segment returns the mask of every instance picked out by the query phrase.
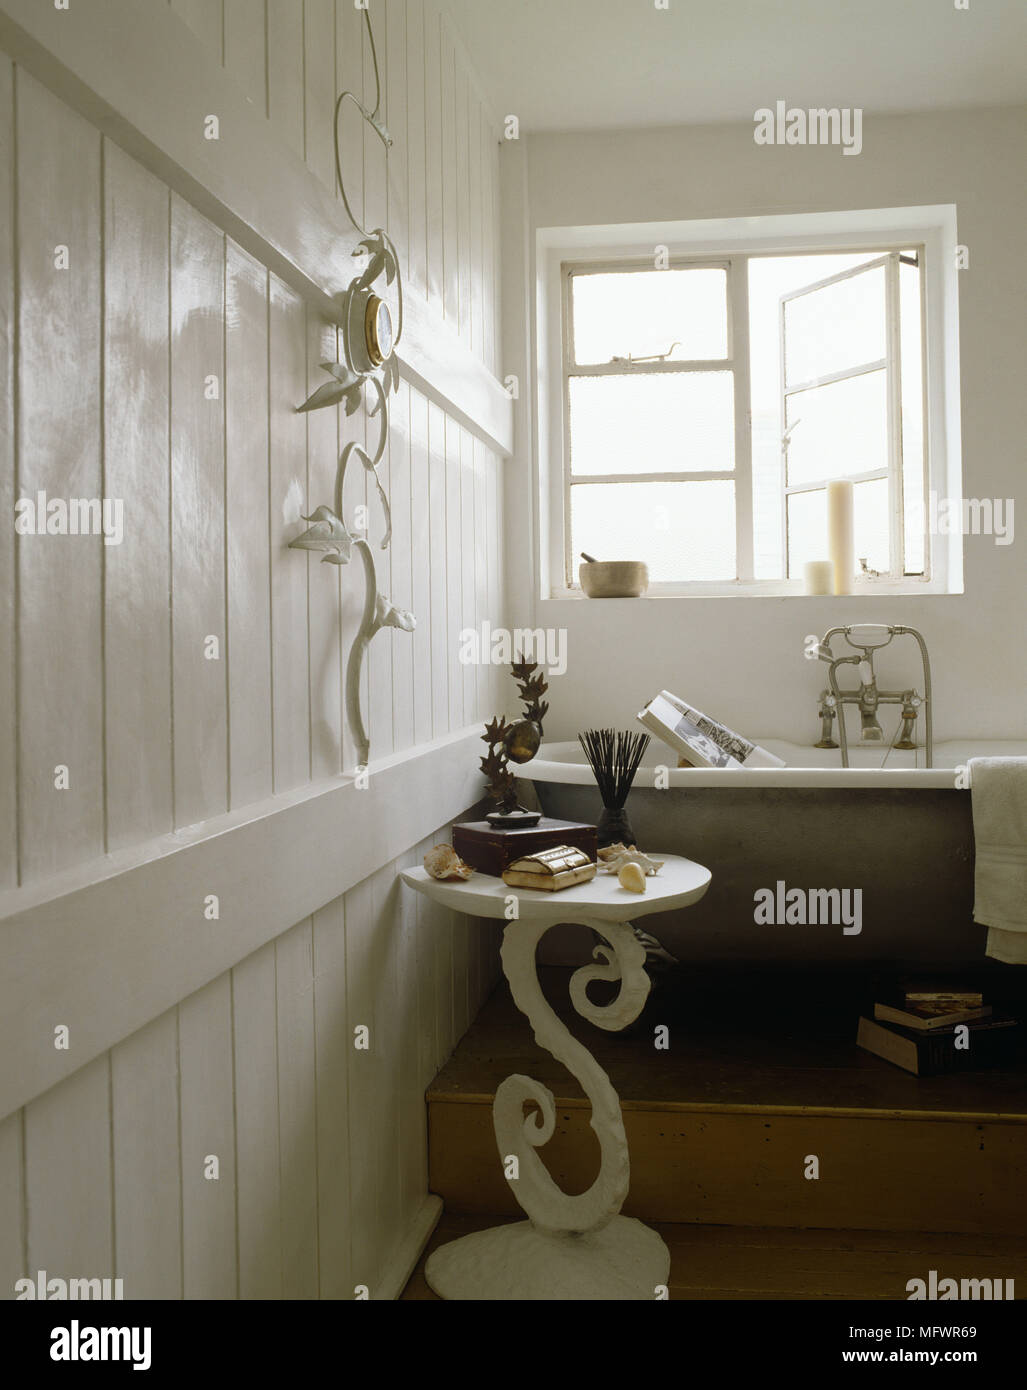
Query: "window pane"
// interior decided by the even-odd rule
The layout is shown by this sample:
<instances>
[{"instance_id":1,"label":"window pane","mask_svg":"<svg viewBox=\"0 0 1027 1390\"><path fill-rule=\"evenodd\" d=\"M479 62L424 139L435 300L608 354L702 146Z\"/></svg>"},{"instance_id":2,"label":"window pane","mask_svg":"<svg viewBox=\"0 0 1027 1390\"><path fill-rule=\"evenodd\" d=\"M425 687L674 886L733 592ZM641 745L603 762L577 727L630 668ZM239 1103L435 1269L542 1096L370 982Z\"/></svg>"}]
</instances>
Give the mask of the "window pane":
<instances>
[{"instance_id":1,"label":"window pane","mask_svg":"<svg viewBox=\"0 0 1027 1390\"><path fill-rule=\"evenodd\" d=\"M726 290L727 275L725 270L701 268L586 274L576 274L571 277L574 352L576 362L583 364L607 363L615 356L647 356L666 353L676 341L672 357L678 360L702 360L726 357L728 340Z\"/></svg>"},{"instance_id":2,"label":"window pane","mask_svg":"<svg viewBox=\"0 0 1027 1390\"><path fill-rule=\"evenodd\" d=\"M728 471L734 469L734 386L731 372L709 373L633 373L623 376L571 377L569 383L570 413L570 454L572 474L596 474L677 471Z\"/></svg>"},{"instance_id":3,"label":"window pane","mask_svg":"<svg viewBox=\"0 0 1027 1390\"><path fill-rule=\"evenodd\" d=\"M788 482L793 485L822 479L826 480L888 467L887 392L886 372L882 369L791 395L787 398L787 423L792 430L787 451Z\"/></svg>"},{"instance_id":4,"label":"window pane","mask_svg":"<svg viewBox=\"0 0 1027 1390\"><path fill-rule=\"evenodd\" d=\"M827 532L826 492L823 488L814 491L792 494L787 500L788 540L788 567L789 577L802 578L804 565L809 561L830 559Z\"/></svg>"},{"instance_id":5,"label":"window pane","mask_svg":"<svg viewBox=\"0 0 1027 1390\"><path fill-rule=\"evenodd\" d=\"M582 484L570 486L573 569L575 580L581 550L603 560L642 560L648 564L651 583L736 578L734 484L728 480L706 480L697 482Z\"/></svg>"},{"instance_id":6,"label":"window pane","mask_svg":"<svg viewBox=\"0 0 1027 1390\"><path fill-rule=\"evenodd\" d=\"M789 387L883 358L886 352L884 266L862 271L821 289L814 290L784 302L786 381Z\"/></svg>"},{"instance_id":7,"label":"window pane","mask_svg":"<svg viewBox=\"0 0 1027 1390\"><path fill-rule=\"evenodd\" d=\"M881 479L856 484L854 491L854 519L855 555L858 574L860 570L859 560L865 556L869 568L884 573L889 572L889 492L887 479Z\"/></svg>"},{"instance_id":8,"label":"window pane","mask_svg":"<svg viewBox=\"0 0 1027 1390\"><path fill-rule=\"evenodd\" d=\"M924 526L924 459L920 267L903 264L899 268L900 291L901 396L903 480L905 523L905 573L924 573L926 560Z\"/></svg>"}]
</instances>

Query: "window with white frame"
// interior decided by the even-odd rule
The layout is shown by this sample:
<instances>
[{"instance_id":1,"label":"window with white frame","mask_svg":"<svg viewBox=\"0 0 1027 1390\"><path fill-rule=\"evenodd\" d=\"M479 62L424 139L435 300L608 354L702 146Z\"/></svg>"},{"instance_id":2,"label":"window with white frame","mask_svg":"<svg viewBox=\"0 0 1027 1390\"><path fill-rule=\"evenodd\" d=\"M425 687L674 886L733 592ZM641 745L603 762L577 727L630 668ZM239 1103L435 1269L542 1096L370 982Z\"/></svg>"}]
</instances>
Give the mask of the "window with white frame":
<instances>
[{"instance_id":1,"label":"window with white frame","mask_svg":"<svg viewBox=\"0 0 1027 1390\"><path fill-rule=\"evenodd\" d=\"M866 583L911 589L931 578L931 556L926 524L927 456L923 244L857 250L805 248L787 252L668 257L659 269L651 257L562 262L563 507L564 582L573 588L582 551L600 559L645 559L654 589L703 592L738 583L800 591L805 561L828 558L826 489L833 479L853 482L856 553Z\"/></svg>"}]
</instances>

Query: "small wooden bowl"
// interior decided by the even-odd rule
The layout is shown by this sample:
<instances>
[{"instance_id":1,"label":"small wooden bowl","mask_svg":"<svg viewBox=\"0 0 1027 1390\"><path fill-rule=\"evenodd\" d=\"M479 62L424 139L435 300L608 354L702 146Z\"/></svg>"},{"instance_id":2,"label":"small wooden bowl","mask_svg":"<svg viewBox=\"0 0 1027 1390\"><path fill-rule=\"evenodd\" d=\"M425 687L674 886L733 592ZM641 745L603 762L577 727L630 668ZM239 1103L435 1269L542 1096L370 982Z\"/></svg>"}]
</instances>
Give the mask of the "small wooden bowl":
<instances>
[{"instance_id":1,"label":"small wooden bowl","mask_svg":"<svg viewBox=\"0 0 1027 1390\"><path fill-rule=\"evenodd\" d=\"M634 598L642 596L646 592L649 582L649 573L646 563L637 561L622 561L600 562L584 562L579 565L579 581L586 596L590 598Z\"/></svg>"}]
</instances>

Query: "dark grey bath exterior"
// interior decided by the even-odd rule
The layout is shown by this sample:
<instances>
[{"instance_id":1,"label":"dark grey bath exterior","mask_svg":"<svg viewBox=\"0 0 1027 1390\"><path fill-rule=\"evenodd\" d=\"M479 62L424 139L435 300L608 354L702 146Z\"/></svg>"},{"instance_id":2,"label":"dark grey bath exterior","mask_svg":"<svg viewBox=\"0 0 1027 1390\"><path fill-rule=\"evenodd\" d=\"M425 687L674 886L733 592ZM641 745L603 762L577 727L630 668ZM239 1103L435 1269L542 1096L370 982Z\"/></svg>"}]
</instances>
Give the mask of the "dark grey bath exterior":
<instances>
[{"instance_id":1,"label":"dark grey bath exterior","mask_svg":"<svg viewBox=\"0 0 1027 1390\"><path fill-rule=\"evenodd\" d=\"M646 917L646 926L680 961L786 961L932 966L982 965L987 929L973 923L973 839L970 794L943 788L734 788L633 788L626 807L640 847L646 851L682 854L710 868L713 880L703 900L685 911ZM760 925L754 919L754 894L781 881L788 887L862 890L862 929L846 936L841 925ZM595 787L542 781L532 784L546 815L595 823L603 809ZM562 945L555 940L548 949L555 957Z\"/></svg>"}]
</instances>

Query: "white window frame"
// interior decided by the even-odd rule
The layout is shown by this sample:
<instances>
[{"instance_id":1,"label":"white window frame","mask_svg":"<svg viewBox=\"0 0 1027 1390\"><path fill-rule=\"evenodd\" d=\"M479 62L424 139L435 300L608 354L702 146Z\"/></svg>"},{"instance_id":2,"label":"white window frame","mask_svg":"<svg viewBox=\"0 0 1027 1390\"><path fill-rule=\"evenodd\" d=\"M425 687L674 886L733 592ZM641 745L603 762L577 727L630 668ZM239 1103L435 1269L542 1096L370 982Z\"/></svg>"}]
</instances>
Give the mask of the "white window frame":
<instances>
[{"instance_id":1,"label":"white window frame","mask_svg":"<svg viewBox=\"0 0 1027 1390\"><path fill-rule=\"evenodd\" d=\"M569 262L562 263L562 390L566 447L563 475L564 483L565 585L573 589L575 558L572 551L570 511L572 485L656 482L691 482L726 480L735 484L736 569L740 577L753 575L753 534L751 508L751 432L749 426L750 372L747 269L736 257L718 258L671 257L666 269L717 269L725 271L727 356L713 359L672 359L662 362L579 364L575 359L570 287L575 276L606 273L629 273L654 270L652 255L647 259ZM660 471L652 473L572 475L570 465L570 376L629 376L633 374L689 374L728 371L733 377L734 426L733 437L734 468L730 470Z\"/></svg>"},{"instance_id":2,"label":"white window frame","mask_svg":"<svg viewBox=\"0 0 1027 1390\"><path fill-rule=\"evenodd\" d=\"M570 555L564 339L565 265L602 267L630 260L654 264L654 247L666 247L671 264L723 262L745 255L876 252L881 255L923 246L921 281L925 387L925 494L960 497L957 237L954 205L598 227L539 228L536 237L536 374L534 383L536 512L535 559L539 598L580 600L584 597L568 571L575 561ZM651 597L790 596L803 594L802 579L760 580L752 579L751 458L736 456L736 516L749 541L737 551L738 579L652 585ZM857 579L856 593L923 595L962 592L962 536L930 536L929 574ZM737 292L728 301L736 306L729 327L729 351L735 364L744 360L748 376L748 305L740 312ZM749 410L748 381L743 392L736 374L735 412ZM748 419L743 430L736 429L736 439L749 440Z\"/></svg>"}]
</instances>

